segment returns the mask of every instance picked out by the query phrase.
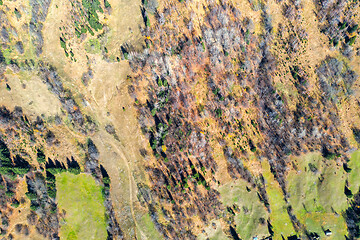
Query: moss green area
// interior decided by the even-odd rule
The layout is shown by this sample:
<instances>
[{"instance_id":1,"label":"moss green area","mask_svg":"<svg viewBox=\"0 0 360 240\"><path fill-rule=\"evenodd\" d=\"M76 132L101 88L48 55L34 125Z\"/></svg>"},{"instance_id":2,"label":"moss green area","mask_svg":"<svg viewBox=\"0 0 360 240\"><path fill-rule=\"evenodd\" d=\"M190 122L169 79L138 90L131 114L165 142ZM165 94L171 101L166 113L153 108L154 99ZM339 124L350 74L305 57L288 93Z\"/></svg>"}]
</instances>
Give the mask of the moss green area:
<instances>
[{"instance_id":1,"label":"moss green area","mask_svg":"<svg viewBox=\"0 0 360 240\"><path fill-rule=\"evenodd\" d=\"M236 214L235 218L235 222L237 227L237 233L244 239L251 239L255 236L262 237L269 235L268 231L267 224L261 224L260 218L267 220L268 218L268 213L265 208L263 203L261 203L257 195L257 192L253 189L248 192L246 188L248 183L241 179L236 181L228 183L220 187L219 191L221 195L221 199L225 206L232 206L235 204L240 208L240 212ZM248 186L250 190L252 186Z\"/></svg>"},{"instance_id":2,"label":"moss green area","mask_svg":"<svg viewBox=\"0 0 360 240\"><path fill-rule=\"evenodd\" d=\"M3 57L6 64L10 64L12 60L17 62L21 67L25 66L25 61L28 61L28 65L29 64L33 66L37 66L37 60L36 62L37 57L35 52L35 48L32 43L28 43L24 45L24 52L23 54L19 54L16 50L14 45L15 43L14 41L10 43L10 45L5 49L0 49L2 56Z\"/></svg>"},{"instance_id":3,"label":"moss green area","mask_svg":"<svg viewBox=\"0 0 360 240\"><path fill-rule=\"evenodd\" d=\"M138 223L141 229L145 234L145 235L149 237L149 239L162 239L162 237L158 231L156 230L155 226L150 217L149 214L144 214L138 221Z\"/></svg>"},{"instance_id":4,"label":"moss green area","mask_svg":"<svg viewBox=\"0 0 360 240\"><path fill-rule=\"evenodd\" d=\"M325 238L330 240L334 239L345 239L345 235L347 234L347 230L345 220L341 215L337 215L332 213L307 213L301 220L302 224L303 222L309 231L318 233L321 237L325 237L325 235L323 231L323 229L329 229L332 231L332 235Z\"/></svg>"},{"instance_id":5,"label":"moss green area","mask_svg":"<svg viewBox=\"0 0 360 240\"><path fill-rule=\"evenodd\" d=\"M100 45L100 41L97 39L89 39L88 43L87 41L85 47L86 52L93 54L96 54L100 53L101 49Z\"/></svg>"},{"instance_id":6,"label":"moss green area","mask_svg":"<svg viewBox=\"0 0 360 240\"><path fill-rule=\"evenodd\" d=\"M4 49L2 52L4 59L5 57L5 62L6 64L10 64L11 58L11 57L13 50L12 48L6 48L8 49Z\"/></svg>"},{"instance_id":7,"label":"moss green area","mask_svg":"<svg viewBox=\"0 0 360 240\"><path fill-rule=\"evenodd\" d=\"M206 233L202 233L197 236L197 239L200 240L208 240L206 239L213 240L228 240L232 239L225 235L223 231L222 230L221 225L219 220L215 220L211 222L208 227L204 229ZM214 223L214 227L213 225Z\"/></svg>"},{"instance_id":8,"label":"moss green area","mask_svg":"<svg viewBox=\"0 0 360 240\"><path fill-rule=\"evenodd\" d=\"M287 237L296 233L294 229L288 214L287 211L287 206L283 196L282 191L278 183L274 178L273 174L271 173L269 163L266 161L262 161L263 176L266 182L266 190L268 195L271 211L270 216L271 224L273 227L274 235L274 239L282 239L282 236Z\"/></svg>"},{"instance_id":9,"label":"moss green area","mask_svg":"<svg viewBox=\"0 0 360 240\"><path fill-rule=\"evenodd\" d=\"M75 240L76 239L92 239L97 240L106 239L107 237L105 214L105 208L103 204L104 200L102 196L100 186L96 184L94 179L90 175L84 174L75 175L67 172L59 174L56 175L57 198L58 206L60 211L64 210L66 213L65 218L65 222L61 223L60 234L61 239Z\"/></svg>"},{"instance_id":10,"label":"moss green area","mask_svg":"<svg viewBox=\"0 0 360 240\"><path fill-rule=\"evenodd\" d=\"M97 13L98 11L101 13L103 13L103 9L101 7L99 0L82 0L82 4L84 8L84 11L87 12L87 19L90 26L96 31L101 30L103 26L102 25L99 21L99 17Z\"/></svg>"},{"instance_id":11,"label":"moss green area","mask_svg":"<svg viewBox=\"0 0 360 240\"><path fill-rule=\"evenodd\" d=\"M320 153L311 153L293 160L297 168L297 171L293 170L289 172L287 179L287 188L290 195L289 202L293 208L294 213L300 222L305 225L308 230L313 232L317 232L320 236L324 236L322 228L329 229L334 233L329 239L343 239L347 232L345 220L342 216L342 212L347 208L347 199L344 193L346 174L344 170L333 160L328 160L322 157Z\"/></svg>"},{"instance_id":12,"label":"moss green area","mask_svg":"<svg viewBox=\"0 0 360 240\"><path fill-rule=\"evenodd\" d=\"M359 191L360 183L360 151L356 151L352 153L350 161L348 164L348 167L352 169L348 176L349 187L353 193L354 194L358 192Z\"/></svg>"}]
</instances>

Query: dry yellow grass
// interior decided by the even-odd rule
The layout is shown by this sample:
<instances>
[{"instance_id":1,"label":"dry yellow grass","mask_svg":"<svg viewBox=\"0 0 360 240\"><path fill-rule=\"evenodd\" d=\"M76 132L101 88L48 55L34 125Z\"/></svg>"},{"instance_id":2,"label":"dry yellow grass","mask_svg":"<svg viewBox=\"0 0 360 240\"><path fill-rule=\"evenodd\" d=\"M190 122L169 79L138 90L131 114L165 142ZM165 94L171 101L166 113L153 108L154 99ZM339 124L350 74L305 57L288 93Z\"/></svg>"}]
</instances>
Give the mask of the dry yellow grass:
<instances>
[{"instance_id":1,"label":"dry yellow grass","mask_svg":"<svg viewBox=\"0 0 360 240\"><path fill-rule=\"evenodd\" d=\"M19 207L15 208L12 214L9 219L9 232L13 234L14 240L42 240L45 238L37 232L34 226L29 225L27 220L27 216L30 212L30 202L25 196L25 203L19 205ZM25 178L21 178L23 179L20 179L19 184L17 188L17 195L18 199L19 199L24 196L27 191L27 186ZM29 229L29 234L30 235L26 236L24 234L20 234L16 233L15 228L15 224L20 224L27 225Z\"/></svg>"},{"instance_id":2,"label":"dry yellow grass","mask_svg":"<svg viewBox=\"0 0 360 240\"><path fill-rule=\"evenodd\" d=\"M6 88L6 83L4 82L0 83L0 105L4 105L13 110L15 106L19 106L23 107L24 113L28 116L33 120L38 116L43 114L46 118L57 114L61 114L61 106L59 101L53 93L49 91L47 87L42 81L36 74L35 72L27 72L13 73L12 71L8 71L8 74L4 74L11 89L9 92Z\"/></svg>"}]
</instances>

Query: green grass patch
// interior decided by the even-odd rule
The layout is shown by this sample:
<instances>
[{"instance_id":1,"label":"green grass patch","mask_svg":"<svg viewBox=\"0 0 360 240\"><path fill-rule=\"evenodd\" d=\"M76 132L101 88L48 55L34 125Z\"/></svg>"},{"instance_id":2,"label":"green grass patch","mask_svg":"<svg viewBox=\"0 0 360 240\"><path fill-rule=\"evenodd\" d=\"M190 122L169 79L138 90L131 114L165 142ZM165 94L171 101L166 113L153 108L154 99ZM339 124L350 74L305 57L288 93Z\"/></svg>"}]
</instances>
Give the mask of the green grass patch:
<instances>
[{"instance_id":1,"label":"green grass patch","mask_svg":"<svg viewBox=\"0 0 360 240\"><path fill-rule=\"evenodd\" d=\"M350 173L348 174L348 178L349 186L353 193L354 194L358 192L359 191L360 183L360 173L359 175L360 169L360 150L353 152L351 156L350 162L348 163L348 167L352 169Z\"/></svg>"},{"instance_id":2,"label":"green grass patch","mask_svg":"<svg viewBox=\"0 0 360 240\"><path fill-rule=\"evenodd\" d=\"M297 159L298 172L290 172L287 179L288 185L288 191L290 194L290 202L294 209L302 209L309 212L319 211L326 212L332 212L332 210L340 212L347 208L347 201L344 193L346 174L342 167L337 165L335 161L324 159L320 153L310 153L301 158ZM310 168L311 165L316 167L316 171L311 171Z\"/></svg>"},{"instance_id":3,"label":"green grass patch","mask_svg":"<svg viewBox=\"0 0 360 240\"><path fill-rule=\"evenodd\" d=\"M260 223L260 218L267 220L269 215L265 208L263 203L261 203L257 195L256 190L252 189L249 193L246 188L248 183L241 179L236 181L228 183L220 187L219 190L221 197L221 199L225 206L232 206L235 204L239 207L240 211L239 213L235 215L235 220L237 228L236 231L240 235L242 239L251 239L255 236L261 237L268 236L269 234L266 222L263 224ZM250 185L248 189L251 189Z\"/></svg>"},{"instance_id":4,"label":"green grass patch","mask_svg":"<svg viewBox=\"0 0 360 240\"><path fill-rule=\"evenodd\" d=\"M58 207L61 212L63 208L66 211L65 222L61 224L60 231L60 235L61 239L75 240L76 239L94 239L98 240L107 238L104 201L101 192L100 186L96 184L94 179L90 175L84 174L75 175L67 172L56 175L57 197Z\"/></svg>"},{"instance_id":5,"label":"green grass patch","mask_svg":"<svg viewBox=\"0 0 360 240\"><path fill-rule=\"evenodd\" d=\"M3 50L2 52L4 59L5 57L5 62L6 64L10 64L11 59L13 50L13 49L12 45L11 47L7 47L9 48Z\"/></svg>"},{"instance_id":6,"label":"green grass patch","mask_svg":"<svg viewBox=\"0 0 360 240\"><path fill-rule=\"evenodd\" d=\"M271 173L269 163L266 161L262 161L263 175L266 181L266 190L268 195L271 212L270 214L270 218L274 233L274 239L282 239L281 235L287 237L296 233L294 229L288 214L287 211L287 206L283 196L282 191L278 183L274 178L273 174Z\"/></svg>"},{"instance_id":7,"label":"green grass patch","mask_svg":"<svg viewBox=\"0 0 360 240\"><path fill-rule=\"evenodd\" d=\"M227 237L222 230L220 221L218 220L213 220L209 225L209 226L204 229L206 233L207 234L203 233L199 234L197 237L198 240L208 240L206 239L213 240L229 240L232 238ZM212 226L212 223L215 223L215 227Z\"/></svg>"},{"instance_id":8,"label":"green grass patch","mask_svg":"<svg viewBox=\"0 0 360 240\"><path fill-rule=\"evenodd\" d=\"M344 193L346 173L341 166L338 166L334 160L328 160L322 157L320 153L311 153L296 159L295 163L297 167L297 171L292 170L287 177L287 188L290 195L289 202L293 208L294 213L301 223L304 224L309 231L316 232L321 236L323 233L322 227L326 229L329 228L333 233L331 239L343 239L346 232L346 226L345 221L341 214L347 207L347 199Z\"/></svg>"},{"instance_id":9,"label":"green grass patch","mask_svg":"<svg viewBox=\"0 0 360 240\"><path fill-rule=\"evenodd\" d=\"M85 44L85 48L86 52L93 54L97 54L101 52L101 50L100 41L97 39L89 39L89 41Z\"/></svg>"},{"instance_id":10,"label":"green grass patch","mask_svg":"<svg viewBox=\"0 0 360 240\"><path fill-rule=\"evenodd\" d=\"M138 222L141 229L149 238L150 239L161 239L162 237L158 231L156 230L155 226L150 217L149 214L144 214Z\"/></svg>"},{"instance_id":11,"label":"green grass patch","mask_svg":"<svg viewBox=\"0 0 360 240\"><path fill-rule=\"evenodd\" d=\"M325 235L323 231L323 229L330 229L332 232L332 236L326 238L330 240L335 239L345 239L344 237L347 233L346 223L344 218L340 215L336 215L332 213L309 213L305 215L305 217L301 220L305 221L301 223L304 223L309 231L318 233L321 237L325 237Z\"/></svg>"}]
</instances>

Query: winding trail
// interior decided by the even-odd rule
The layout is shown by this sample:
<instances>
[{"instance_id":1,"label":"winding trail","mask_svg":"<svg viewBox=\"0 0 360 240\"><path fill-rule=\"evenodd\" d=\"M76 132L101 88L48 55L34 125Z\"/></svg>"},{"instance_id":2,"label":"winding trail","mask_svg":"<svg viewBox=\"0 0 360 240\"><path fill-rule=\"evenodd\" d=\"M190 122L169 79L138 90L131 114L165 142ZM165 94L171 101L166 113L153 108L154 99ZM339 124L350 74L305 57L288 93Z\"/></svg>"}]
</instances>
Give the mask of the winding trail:
<instances>
[{"instance_id":1,"label":"winding trail","mask_svg":"<svg viewBox=\"0 0 360 240\"><path fill-rule=\"evenodd\" d=\"M111 145L116 151L118 153L125 164L127 168L128 173L129 185L129 193L130 207L133 220L135 224L135 226L140 233L142 238L140 238L146 240L148 239L139 226L135 216L133 202L133 184L135 184L133 177L131 175L131 171L128 158L127 158L123 152L123 150L120 150L118 146L113 143L110 141L106 142ZM105 144L106 144L103 139L102 138L102 143Z\"/></svg>"},{"instance_id":2,"label":"winding trail","mask_svg":"<svg viewBox=\"0 0 360 240\"><path fill-rule=\"evenodd\" d=\"M133 201L133 197L135 181L131 175L132 170L131 161L126 155L124 147L125 147L121 142L121 140L118 142L109 134L103 129L105 128L100 128L93 136L98 136L105 149L107 145L111 146L125 163L129 182L129 201L132 218L135 225L135 236L136 234L136 229L141 233L141 239L146 240L149 238L146 235L141 229L139 224L136 219ZM91 97L91 101L93 101L94 105L88 104L93 113L101 113L96 116L96 120L98 120L100 126L105 126L105 122L112 122L111 120L105 117L101 117L102 109L100 109L99 105L95 98L86 89L87 96ZM76 138L83 139L87 137L80 134L66 126L67 130ZM113 159L109 161L118 161L118 159ZM116 129L116 132L120 132L119 129ZM119 144L114 144L115 141Z\"/></svg>"}]
</instances>

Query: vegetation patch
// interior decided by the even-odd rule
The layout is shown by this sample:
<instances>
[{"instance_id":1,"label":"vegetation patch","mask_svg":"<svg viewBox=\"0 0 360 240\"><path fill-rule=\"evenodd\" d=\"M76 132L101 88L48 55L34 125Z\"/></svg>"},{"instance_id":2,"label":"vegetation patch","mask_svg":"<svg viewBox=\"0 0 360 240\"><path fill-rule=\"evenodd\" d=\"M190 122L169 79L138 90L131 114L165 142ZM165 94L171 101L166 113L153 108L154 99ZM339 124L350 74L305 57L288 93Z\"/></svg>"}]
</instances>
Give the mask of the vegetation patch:
<instances>
[{"instance_id":1,"label":"vegetation patch","mask_svg":"<svg viewBox=\"0 0 360 240\"><path fill-rule=\"evenodd\" d=\"M82 42L86 38L88 33L92 36L101 36L96 33L102 34L104 33L103 28L102 17L106 13L110 13L111 6L109 2L105 0L101 2L98 0L70 0L72 6L71 10L69 14L71 18L72 22L72 27L64 26L60 27L61 35L64 41L61 42L61 46L64 50L66 57L69 57L72 61L76 62L77 60L73 51L72 47L74 43L74 40ZM74 34L75 32L76 38L72 39L67 39L66 40L67 36ZM96 50L94 53L98 53ZM105 51L107 50L105 47ZM94 51L90 51L91 53Z\"/></svg>"},{"instance_id":2,"label":"vegetation patch","mask_svg":"<svg viewBox=\"0 0 360 240\"><path fill-rule=\"evenodd\" d=\"M62 239L106 239L107 235L106 226L104 200L102 196L100 186L96 184L92 176L84 174L75 175L67 172L56 175L57 198L59 210L65 212L65 219L60 228L60 235Z\"/></svg>"},{"instance_id":3,"label":"vegetation patch","mask_svg":"<svg viewBox=\"0 0 360 240\"><path fill-rule=\"evenodd\" d=\"M294 211L294 213L301 223L304 224L308 231L315 232L321 236L323 232L322 228L329 229L333 232L333 239L339 239L346 234L346 229L345 220L342 216L342 212L347 208L347 198L344 192L345 186L346 172L339 167L334 160L328 160L322 157L320 153L311 153L295 160L297 172L291 171L287 177L288 187L288 191L290 196L289 201Z\"/></svg>"},{"instance_id":4,"label":"vegetation patch","mask_svg":"<svg viewBox=\"0 0 360 240\"><path fill-rule=\"evenodd\" d=\"M263 203L261 203L257 195L257 191L251 188L247 182L241 179L235 182L231 182L224 185L219 188L219 191L221 195L221 199L224 205L228 207L235 206L239 209L239 213L236 214L234 218L237 227L237 231L242 239L251 239L256 236L261 237L259 238L269 236L268 227L265 221L269 218L269 214L266 210Z\"/></svg>"},{"instance_id":5,"label":"vegetation patch","mask_svg":"<svg viewBox=\"0 0 360 240\"><path fill-rule=\"evenodd\" d=\"M101 52L101 50L100 41L97 39L88 39L90 40L86 43L85 48L86 52L93 54L97 54Z\"/></svg>"},{"instance_id":6,"label":"vegetation patch","mask_svg":"<svg viewBox=\"0 0 360 240\"><path fill-rule=\"evenodd\" d=\"M213 240L229 240L232 239L227 236L227 234L226 236L222 230L220 221L219 220L215 220L211 222L208 227L204 229L206 231L197 236L197 239L200 240L208 240L206 239Z\"/></svg>"},{"instance_id":7,"label":"vegetation patch","mask_svg":"<svg viewBox=\"0 0 360 240\"><path fill-rule=\"evenodd\" d=\"M161 239L161 236L159 232L157 231L155 226L151 219L150 215L148 213L144 215L143 215L141 219L138 221L142 228L141 229L147 234L145 235L149 237L149 239Z\"/></svg>"},{"instance_id":8,"label":"vegetation patch","mask_svg":"<svg viewBox=\"0 0 360 240\"><path fill-rule=\"evenodd\" d=\"M281 239L281 235L286 236L290 236L296 234L292 224L287 211L287 206L284 199L281 189L278 183L274 178L270 170L269 162L265 161L262 161L263 175L266 182L266 190L269 198L269 202L271 207L271 211L270 215L271 225L270 227L274 233L274 239Z\"/></svg>"},{"instance_id":9,"label":"vegetation patch","mask_svg":"<svg viewBox=\"0 0 360 240\"><path fill-rule=\"evenodd\" d=\"M354 151L356 152L352 153L350 161L347 165L347 166L349 173L348 178L349 188L355 193L359 190L360 184L360 173L359 175L360 167L360 151Z\"/></svg>"}]
</instances>

